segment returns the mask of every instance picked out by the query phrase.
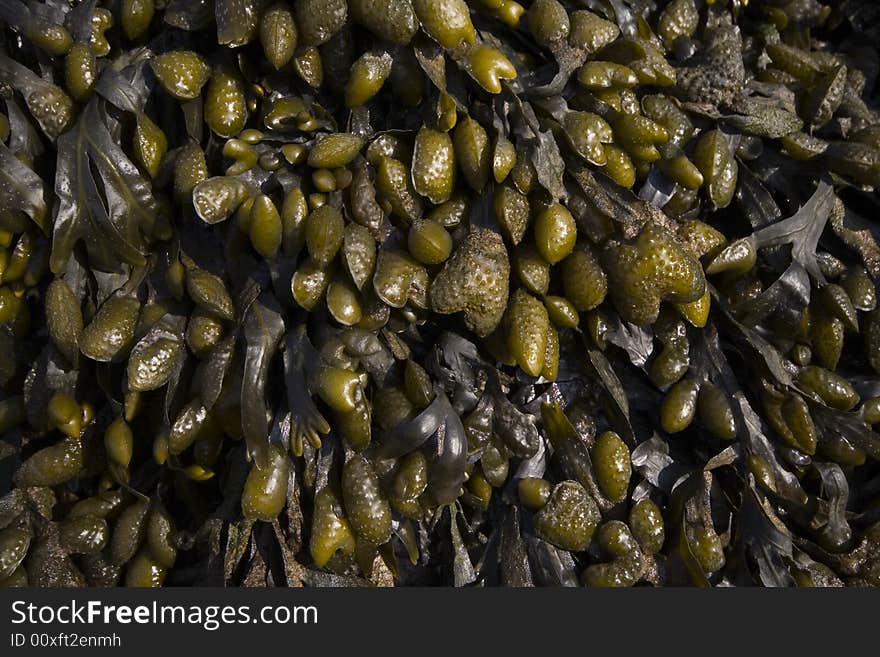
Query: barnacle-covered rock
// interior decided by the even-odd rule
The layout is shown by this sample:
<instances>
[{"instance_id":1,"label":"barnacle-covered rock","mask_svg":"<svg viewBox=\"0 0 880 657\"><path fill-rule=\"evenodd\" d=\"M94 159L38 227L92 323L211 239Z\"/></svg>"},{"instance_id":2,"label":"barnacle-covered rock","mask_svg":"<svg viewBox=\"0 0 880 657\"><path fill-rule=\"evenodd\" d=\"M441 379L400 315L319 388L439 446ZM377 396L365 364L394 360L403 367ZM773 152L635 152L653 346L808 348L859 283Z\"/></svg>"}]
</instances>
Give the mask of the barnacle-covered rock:
<instances>
[{"instance_id":1,"label":"barnacle-covered rock","mask_svg":"<svg viewBox=\"0 0 880 657\"><path fill-rule=\"evenodd\" d=\"M432 310L445 314L462 312L467 326L481 336L488 335L497 327L507 306L508 287L510 264L502 238L495 232L485 229L477 229L467 236L432 283L429 297Z\"/></svg>"},{"instance_id":2,"label":"barnacle-covered rock","mask_svg":"<svg viewBox=\"0 0 880 657\"><path fill-rule=\"evenodd\" d=\"M550 543L567 550L582 551L588 546L600 518L599 512L593 499L581 485L573 481L563 481L556 485L547 502L535 515L535 527L539 535Z\"/></svg>"},{"instance_id":3,"label":"barnacle-covered rock","mask_svg":"<svg viewBox=\"0 0 880 657\"><path fill-rule=\"evenodd\" d=\"M677 89L682 96L690 101L717 104L729 103L738 96L744 87L746 76L742 54L743 44L739 27L728 23L723 23L706 30L701 49L677 72Z\"/></svg>"},{"instance_id":4,"label":"barnacle-covered rock","mask_svg":"<svg viewBox=\"0 0 880 657\"><path fill-rule=\"evenodd\" d=\"M609 288L613 302L623 318L636 324L650 324L658 317L660 301L691 302L698 300L705 293L706 283L701 264L665 229L655 224L649 224L643 228L633 244L613 242L606 249L604 254L609 280Z\"/></svg>"}]
</instances>

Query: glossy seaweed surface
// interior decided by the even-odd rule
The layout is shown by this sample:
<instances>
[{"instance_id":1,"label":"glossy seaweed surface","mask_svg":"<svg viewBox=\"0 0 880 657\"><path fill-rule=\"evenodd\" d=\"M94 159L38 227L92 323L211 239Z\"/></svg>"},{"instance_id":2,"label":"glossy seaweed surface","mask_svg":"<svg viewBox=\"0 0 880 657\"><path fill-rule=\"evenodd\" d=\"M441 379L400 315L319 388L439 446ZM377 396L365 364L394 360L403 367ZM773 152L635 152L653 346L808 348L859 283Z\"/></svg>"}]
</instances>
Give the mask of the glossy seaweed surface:
<instances>
[{"instance_id":1,"label":"glossy seaweed surface","mask_svg":"<svg viewBox=\"0 0 880 657\"><path fill-rule=\"evenodd\" d=\"M877 110L880 15L874 0L148 0L0 1L0 586L375 585L535 586L874 586L880 577L880 313L875 282L880 273L880 114Z\"/></svg>"}]
</instances>

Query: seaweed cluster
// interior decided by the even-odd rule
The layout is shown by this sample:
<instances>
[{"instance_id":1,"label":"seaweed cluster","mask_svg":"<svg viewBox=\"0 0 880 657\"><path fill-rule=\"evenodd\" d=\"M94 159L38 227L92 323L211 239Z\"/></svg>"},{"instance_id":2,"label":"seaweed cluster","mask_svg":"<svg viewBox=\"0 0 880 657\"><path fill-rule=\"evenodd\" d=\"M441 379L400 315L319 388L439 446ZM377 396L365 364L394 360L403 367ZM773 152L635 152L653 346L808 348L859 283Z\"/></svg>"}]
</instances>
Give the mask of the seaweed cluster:
<instances>
[{"instance_id":1,"label":"seaweed cluster","mask_svg":"<svg viewBox=\"0 0 880 657\"><path fill-rule=\"evenodd\" d=\"M880 17L872 0L766 0L113 0L0 1L0 586L309 585L865 586L880 582L880 341L878 210L880 115L877 110Z\"/></svg>"}]
</instances>

